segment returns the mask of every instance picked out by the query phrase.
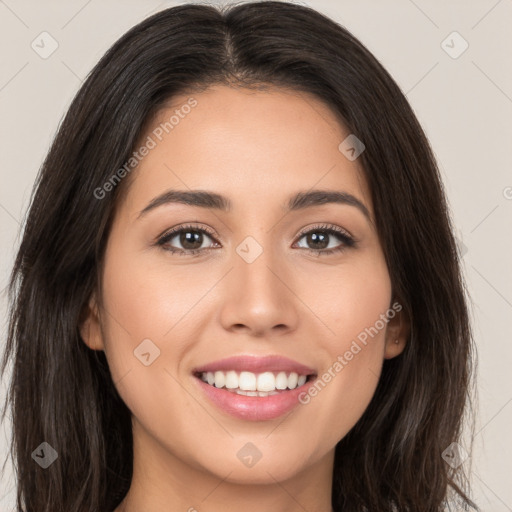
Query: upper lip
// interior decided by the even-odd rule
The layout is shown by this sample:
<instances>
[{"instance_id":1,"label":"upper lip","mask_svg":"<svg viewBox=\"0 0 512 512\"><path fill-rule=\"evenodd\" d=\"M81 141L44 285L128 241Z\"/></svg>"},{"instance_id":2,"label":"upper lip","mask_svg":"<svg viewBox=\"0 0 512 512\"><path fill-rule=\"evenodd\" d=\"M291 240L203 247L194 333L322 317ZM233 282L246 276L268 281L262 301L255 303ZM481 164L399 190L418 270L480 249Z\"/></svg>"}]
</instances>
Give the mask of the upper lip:
<instances>
[{"instance_id":1,"label":"upper lip","mask_svg":"<svg viewBox=\"0 0 512 512\"><path fill-rule=\"evenodd\" d=\"M240 372L247 371L254 373L273 372L278 372L283 371L289 373L294 372L300 375L317 375L315 370L298 362L283 356L275 355L264 356L242 355L225 358L203 365L194 369L193 372L198 374L202 373L220 371L227 371L231 370Z\"/></svg>"}]
</instances>

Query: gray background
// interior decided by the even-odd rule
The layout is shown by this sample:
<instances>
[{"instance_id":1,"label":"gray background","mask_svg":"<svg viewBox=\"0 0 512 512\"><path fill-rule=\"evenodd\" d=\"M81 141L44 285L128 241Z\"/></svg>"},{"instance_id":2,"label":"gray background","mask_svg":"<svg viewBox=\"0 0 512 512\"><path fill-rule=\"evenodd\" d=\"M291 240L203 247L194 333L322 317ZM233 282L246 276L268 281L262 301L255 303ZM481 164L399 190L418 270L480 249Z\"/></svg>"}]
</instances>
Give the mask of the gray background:
<instances>
[{"instance_id":1,"label":"gray background","mask_svg":"<svg viewBox=\"0 0 512 512\"><path fill-rule=\"evenodd\" d=\"M473 456L463 463L470 467L474 498L483 510L493 512L512 511L511 462L512 388L511 384L512 342L510 320L512 313L512 117L512 0L447 1L405 0L382 1L358 0L310 0L304 3L326 14L345 26L368 47L392 75L407 96L430 140L441 169L459 241L469 293L479 362L477 375L478 403ZM34 180L58 125L85 76L113 42L132 26L154 12L183 2L148 0L114 0L30 1L0 0L0 44L2 59L0 73L1 159L0 174L0 306L2 320L0 347L5 343L7 301L5 289ZM14 505L14 475L8 463L0 488L0 510L10 511ZM11 427L5 423L0 432L0 455L2 464L6 456ZM39 36L46 30L59 45L54 53L44 60L39 54L52 48L49 36ZM464 45L467 40L468 48L458 56ZM456 30L463 39L451 35Z\"/></svg>"}]
</instances>

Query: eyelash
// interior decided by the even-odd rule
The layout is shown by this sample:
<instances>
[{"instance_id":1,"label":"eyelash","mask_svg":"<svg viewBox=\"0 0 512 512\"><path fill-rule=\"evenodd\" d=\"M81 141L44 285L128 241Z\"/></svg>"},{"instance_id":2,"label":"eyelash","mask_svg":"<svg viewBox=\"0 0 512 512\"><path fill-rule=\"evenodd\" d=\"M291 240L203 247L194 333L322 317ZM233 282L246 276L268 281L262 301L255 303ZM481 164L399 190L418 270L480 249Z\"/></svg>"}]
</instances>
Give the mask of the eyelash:
<instances>
[{"instance_id":1,"label":"eyelash","mask_svg":"<svg viewBox=\"0 0 512 512\"><path fill-rule=\"evenodd\" d=\"M348 248L357 247L356 240L344 230L334 225L323 224L313 227L301 232L298 236L298 241L308 234L316 232L322 232L331 235L337 236L340 240L342 244L334 248L328 249L318 249L300 248L318 256L323 255L330 255L336 253L340 253ZM206 233L210 237L217 243L215 239L216 234L212 230L191 225L185 225L173 229L157 239L155 245L159 246L173 254L177 254L181 256L194 256L215 249L213 247L201 249L188 249L164 248L163 246L178 234L189 231Z\"/></svg>"}]
</instances>

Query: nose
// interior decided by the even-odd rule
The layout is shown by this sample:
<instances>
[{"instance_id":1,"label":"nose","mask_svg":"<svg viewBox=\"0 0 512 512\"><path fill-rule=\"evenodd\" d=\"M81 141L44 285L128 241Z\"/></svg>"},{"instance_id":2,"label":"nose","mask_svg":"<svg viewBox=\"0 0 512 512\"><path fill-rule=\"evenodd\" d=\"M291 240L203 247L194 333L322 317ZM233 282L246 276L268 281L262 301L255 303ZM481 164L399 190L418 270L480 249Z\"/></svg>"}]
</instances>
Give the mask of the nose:
<instances>
[{"instance_id":1,"label":"nose","mask_svg":"<svg viewBox=\"0 0 512 512\"><path fill-rule=\"evenodd\" d=\"M224 329L230 332L244 332L248 335L256 337L267 337L286 334L297 328L300 313L299 309L301 302L294 292L294 278L292 274L293 267L287 266L283 256L278 255L275 251L265 249L254 261L250 262L241 257L235 252L233 259L234 268L229 273L224 284L220 320Z\"/></svg>"}]
</instances>

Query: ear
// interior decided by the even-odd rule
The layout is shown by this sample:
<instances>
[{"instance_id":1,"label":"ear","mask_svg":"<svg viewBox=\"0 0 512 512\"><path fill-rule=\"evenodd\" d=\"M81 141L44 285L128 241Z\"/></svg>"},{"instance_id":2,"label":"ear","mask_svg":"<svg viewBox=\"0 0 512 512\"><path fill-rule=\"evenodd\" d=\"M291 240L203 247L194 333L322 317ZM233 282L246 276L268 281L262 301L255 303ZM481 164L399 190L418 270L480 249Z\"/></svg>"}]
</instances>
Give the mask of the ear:
<instances>
[{"instance_id":1,"label":"ear","mask_svg":"<svg viewBox=\"0 0 512 512\"><path fill-rule=\"evenodd\" d=\"M96 299L95 294L93 294L87 305L84 308L81 315L79 330L82 340L91 350L104 350L104 346L100 320L99 309Z\"/></svg>"},{"instance_id":2,"label":"ear","mask_svg":"<svg viewBox=\"0 0 512 512\"><path fill-rule=\"evenodd\" d=\"M405 347L410 334L410 318L403 307L398 311L392 308L391 308L395 313L394 317L389 316L389 318L386 330L385 345L385 352L384 359L391 359L401 354Z\"/></svg>"}]
</instances>

